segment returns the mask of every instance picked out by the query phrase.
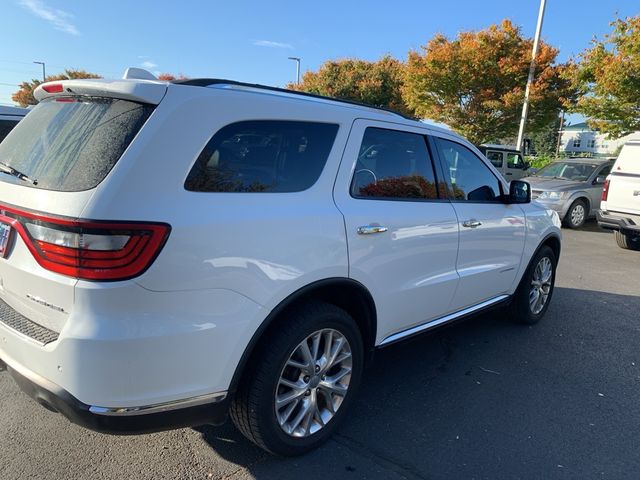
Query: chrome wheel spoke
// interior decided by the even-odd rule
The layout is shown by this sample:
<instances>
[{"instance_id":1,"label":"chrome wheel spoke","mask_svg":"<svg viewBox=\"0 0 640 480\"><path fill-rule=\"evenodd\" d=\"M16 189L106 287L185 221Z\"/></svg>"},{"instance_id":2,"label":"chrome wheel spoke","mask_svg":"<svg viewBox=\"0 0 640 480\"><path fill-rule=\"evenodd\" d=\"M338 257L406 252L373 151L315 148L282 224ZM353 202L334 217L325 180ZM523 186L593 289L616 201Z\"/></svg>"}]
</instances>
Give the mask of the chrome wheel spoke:
<instances>
[{"instance_id":1,"label":"chrome wheel spoke","mask_svg":"<svg viewBox=\"0 0 640 480\"><path fill-rule=\"evenodd\" d=\"M276 417L282 430L289 435L296 437L304 437L312 435L324 427L334 416L348 392L353 366L353 359L348 339L338 331L333 329L322 329L311 334L296 346L283 366L276 390L274 404Z\"/></svg>"},{"instance_id":2,"label":"chrome wheel spoke","mask_svg":"<svg viewBox=\"0 0 640 480\"><path fill-rule=\"evenodd\" d=\"M547 257L543 257L538 263L535 268L532 277L529 295L529 303L531 312L536 315L542 311L545 306L552 289L553 270L551 260Z\"/></svg>"}]
</instances>

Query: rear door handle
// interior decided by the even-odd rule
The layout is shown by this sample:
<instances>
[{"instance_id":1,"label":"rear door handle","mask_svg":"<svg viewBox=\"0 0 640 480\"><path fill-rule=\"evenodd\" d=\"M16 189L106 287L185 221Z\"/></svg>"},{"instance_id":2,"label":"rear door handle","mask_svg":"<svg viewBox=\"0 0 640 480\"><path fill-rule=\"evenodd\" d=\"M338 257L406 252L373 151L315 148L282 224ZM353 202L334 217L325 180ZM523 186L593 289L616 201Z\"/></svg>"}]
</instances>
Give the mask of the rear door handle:
<instances>
[{"instance_id":1,"label":"rear door handle","mask_svg":"<svg viewBox=\"0 0 640 480\"><path fill-rule=\"evenodd\" d=\"M360 235L366 235L385 232L389 229L388 228L383 226L377 225L368 225L364 226L359 226L357 229L357 233Z\"/></svg>"},{"instance_id":2,"label":"rear door handle","mask_svg":"<svg viewBox=\"0 0 640 480\"><path fill-rule=\"evenodd\" d=\"M470 220L465 221L462 223L463 227L471 228L475 228L482 225L482 223L481 222L474 219L470 219Z\"/></svg>"}]
</instances>

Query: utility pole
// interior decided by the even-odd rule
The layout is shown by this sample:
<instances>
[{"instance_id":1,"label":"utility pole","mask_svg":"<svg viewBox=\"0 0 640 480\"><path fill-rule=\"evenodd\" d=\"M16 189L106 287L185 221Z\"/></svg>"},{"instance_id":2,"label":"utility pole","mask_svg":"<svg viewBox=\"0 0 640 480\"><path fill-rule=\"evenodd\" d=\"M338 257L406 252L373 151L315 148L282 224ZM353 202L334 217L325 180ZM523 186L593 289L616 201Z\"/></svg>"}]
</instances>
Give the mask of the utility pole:
<instances>
[{"instance_id":1,"label":"utility pole","mask_svg":"<svg viewBox=\"0 0 640 480\"><path fill-rule=\"evenodd\" d=\"M540 5L537 23L532 52L532 57L529 70L528 78L525 91L525 97L521 117L517 141L517 146L520 151L522 151L523 145L524 129L528 114L530 87L534 78L536 59L539 43L541 30L545 11L546 0L541 0Z\"/></svg>"},{"instance_id":2,"label":"utility pole","mask_svg":"<svg viewBox=\"0 0 640 480\"><path fill-rule=\"evenodd\" d=\"M42 67L42 74L43 84L46 80L44 79L46 79L45 62L37 61L32 62L35 64L40 64Z\"/></svg>"},{"instance_id":3,"label":"utility pole","mask_svg":"<svg viewBox=\"0 0 640 480\"><path fill-rule=\"evenodd\" d=\"M289 60L292 60L296 62L296 85L299 85L300 83L300 60L302 60L298 57L288 57Z\"/></svg>"},{"instance_id":4,"label":"utility pole","mask_svg":"<svg viewBox=\"0 0 640 480\"><path fill-rule=\"evenodd\" d=\"M565 111L561 110L560 122L559 126L557 142L556 148L556 152L555 156L557 160L559 153L561 141L561 137L564 124L564 112Z\"/></svg>"}]
</instances>

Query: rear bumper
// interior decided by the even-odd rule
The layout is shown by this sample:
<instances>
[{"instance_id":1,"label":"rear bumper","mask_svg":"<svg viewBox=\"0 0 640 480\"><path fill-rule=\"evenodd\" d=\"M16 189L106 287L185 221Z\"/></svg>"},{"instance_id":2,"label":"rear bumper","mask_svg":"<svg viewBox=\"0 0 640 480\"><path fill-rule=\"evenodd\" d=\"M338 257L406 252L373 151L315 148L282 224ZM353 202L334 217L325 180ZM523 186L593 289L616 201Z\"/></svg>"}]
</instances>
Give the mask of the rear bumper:
<instances>
[{"instance_id":1,"label":"rear bumper","mask_svg":"<svg viewBox=\"0 0 640 480\"><path fill-rule=\"evenodd\" d=\"M225 392L156 405L121 408L106 408L84 404L64 389L5 357L0 360L0 370L6 368L23 392L47 409L62 414L72 422L95 431L113 434L135 434L155 432L169 429L210 424L218 425L224 423L228 408L228 398Z\"/></svg>"},{"instance_id":2,"label":"rear bumper","mask_svg":"<svg viewBox=\"0 0 640 480\"><path fill-rule=\"evenodd\" d=\"M621 215L602 210L597 210L596 215L598 223L601 228L620 231L622 233L633 236L640 236L640 225L637 224L631 219Z\"/></svg>"}]
</instances>

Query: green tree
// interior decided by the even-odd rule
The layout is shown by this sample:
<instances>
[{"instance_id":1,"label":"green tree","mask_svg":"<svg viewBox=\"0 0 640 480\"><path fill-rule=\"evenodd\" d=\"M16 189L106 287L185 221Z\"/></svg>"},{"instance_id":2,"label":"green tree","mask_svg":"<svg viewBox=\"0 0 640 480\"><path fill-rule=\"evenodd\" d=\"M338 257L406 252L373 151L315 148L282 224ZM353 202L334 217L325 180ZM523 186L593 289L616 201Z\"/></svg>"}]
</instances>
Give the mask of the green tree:
<instances>
[{"instance_id":1,"label":"green tree","mask_svg":"<svg viewBox=\"0 0 640 480\"><path fill-rule=\"evenodd\" d=\"M481 31L461 32L453 41L439 34L422 47L422 52L410 51L406 67L403 94L404 102L420 117L446 123L475 143L493 141L516 136L524 97L532 49L532 39L522 37L521 30L505 19L500 25L493 25ZM526 134L530 135L542 129L553 121L564 101L573 97L570 83L562 74L566 66L554 64L559 51L541 40L539 47L535 78L530 91L530 106Z\"/></svg>"},{"instance_id":2,"label":"green tree","mask_svg":"<svg viewBox=\"0 0 640 480\"><path fill-rule=\"evenodd\" d=\"M402 99L401 92L401 87L403 79L403 63L389 56L385 56L379 60L374 62L355 59L349 59L325 62L317 72L307 71L303 76L300 85L290 84L286 88L365 103L373 106L387 108L406 114L409 112Z\"/></svg>"},{"instance_id":3,"label":"green tree","mask_svg":"<svg viewBox=\"0 0 640 480\"><path fill-rule=\"evenodd\" d=\"M581 94L572 110L589 118L589 126L616 138L640 129L640 15L624 19L618 19L611 23L613 30L611 34L606 35L602 41L594 40L591 47L580 55L580 61L569 76Z\"/></svg>"},{"instance_id":4,"label":"green tree","mask_svg":"<svg viewBox=\"0 0 640 480\"><path fill-rule=\"evenodd\" d=\"M26 81L21 83L19 89L12 96L12 100L21 106L24 107L31 105L36 105L38 102L33 95L33 91L43 82L37 79L33 79L29 82ZM82 70L72 69L66 69L62 74L46 76L45 82L60 80L76 79L95 78L102 78L99 75Z\"/></svg>"}]
</instances>

